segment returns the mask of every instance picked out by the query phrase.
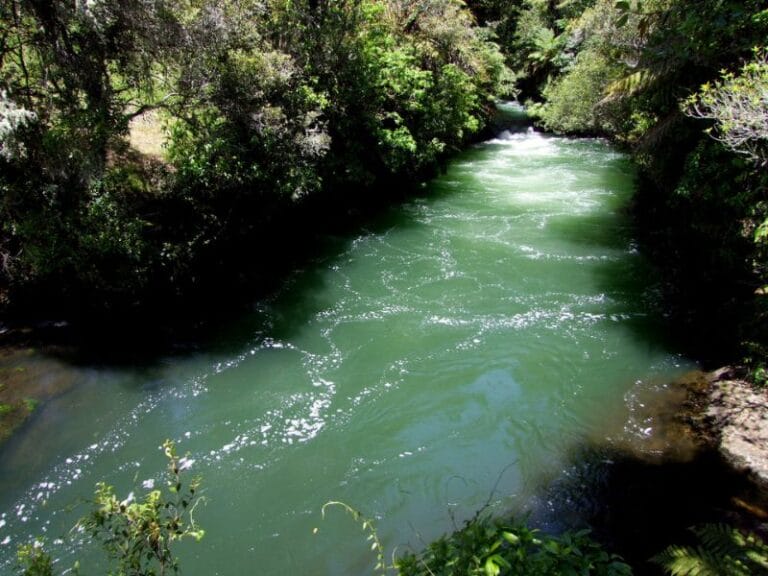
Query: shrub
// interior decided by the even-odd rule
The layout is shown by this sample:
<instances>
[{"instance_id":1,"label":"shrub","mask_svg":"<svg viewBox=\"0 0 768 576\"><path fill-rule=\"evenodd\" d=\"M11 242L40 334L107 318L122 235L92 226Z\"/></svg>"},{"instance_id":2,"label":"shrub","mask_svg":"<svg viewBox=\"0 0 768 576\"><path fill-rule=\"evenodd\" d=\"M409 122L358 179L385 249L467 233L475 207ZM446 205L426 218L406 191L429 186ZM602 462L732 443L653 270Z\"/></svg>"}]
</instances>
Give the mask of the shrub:
<instances>
[{"instance_id":1,"label":"shrub","mask_svg":"<svg viewBox=\"0 0 768 576\"><path fill-rule=\"evenodd\" d=\"M194 461L186 457L179 458L176 454L173 443L166 441L162 447L168 460L167 490L152 489L139 501L132 492L123 500L118 499L112 486L100 482L97 486L90 514L78 523L106 552L110 562L117 570L109 573L118 576L160 576L180 573L178 559L173 555L172 544L186 538L201 539L205 532L194 522L193 513L200 500L199 492L200 480L196 478L186 484L182 479L182 472L190 468ZM19 547L18 558L23 576L53 576L53 561L40 542Z\"/></svg>"},{"instance_id":2,"label":"shrub","mask_svg":"<svg viewBox=\"0 0 768 576\"><path fill-rule=\"evenodd\" d=\"M395 566L401 576L429 576L437 574L448 576L555 575L573 575L626 576L631 574L631 568L617 556L610 554L588 536L588 531L567 532L560 536L549 536L516 521L491 521L476 517L465 524L461 530L432 542L422 553L405 555L397 560Z\"/></svg>"}]
</instances>

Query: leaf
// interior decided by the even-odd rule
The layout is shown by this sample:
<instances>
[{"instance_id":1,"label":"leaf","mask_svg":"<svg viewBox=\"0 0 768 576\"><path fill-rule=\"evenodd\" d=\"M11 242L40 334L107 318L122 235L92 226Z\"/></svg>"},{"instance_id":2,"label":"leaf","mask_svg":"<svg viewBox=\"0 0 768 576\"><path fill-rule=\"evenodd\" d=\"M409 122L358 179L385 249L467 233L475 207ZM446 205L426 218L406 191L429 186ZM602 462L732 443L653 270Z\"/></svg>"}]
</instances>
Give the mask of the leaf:
<instances>
[{"instance_id":1,"label":"leaf","mask_svg":"<svg viewBox=\"0 0 768 576\"><path fill-rule=\"evenodd\" d=\"M629 13L625 12L620 15L614 22L614 26L618 28L622 28L623 27L627 24L629 17Z\"/></svg>"},{"instance_id":2,"label":"leaf","mask_svg":"<svg viewBox=\"0 0 768 576\"><path fill-rule=\"evenodd\" d=\"M484 565L484 569L486 576L498 576L500 573L500 568L494 561L494 557L489 557L486 561Z\"/></svg>"},{"instance_id":3,"label":"leaf","mask_svg":"<svg viewBox=\"0 0 768 576\"><path fill-rule=\"evenodd\" d=\"M502 531L502 536L505 540L511 544L516 545L520 542L520 538L512 532L504 531L503 533Z\"/></svg>"},{"instance_id":4,"label":"leaf","mask_svg":"<svg viewBox=\"0 0 768 576\"><path fill-rule=\"evenodd\" d=\"M199 542L204 536L205 534L205 530L200 529L196 531L192 531L188 532L189 536L190 536L194 539Z\"/></svg>"},{"instance_id":5,"label":"leaf","mask_svg":"<svg viewBox=\"0 0 768 576\"><path fill-rule=\"evenodd\" d=\"M606 94L610 97L620 97L631 96L641 91L644 91L660 79L656 73L646 69L642 69L609 84L606 90Z\"/></svg>"}]
</instances>

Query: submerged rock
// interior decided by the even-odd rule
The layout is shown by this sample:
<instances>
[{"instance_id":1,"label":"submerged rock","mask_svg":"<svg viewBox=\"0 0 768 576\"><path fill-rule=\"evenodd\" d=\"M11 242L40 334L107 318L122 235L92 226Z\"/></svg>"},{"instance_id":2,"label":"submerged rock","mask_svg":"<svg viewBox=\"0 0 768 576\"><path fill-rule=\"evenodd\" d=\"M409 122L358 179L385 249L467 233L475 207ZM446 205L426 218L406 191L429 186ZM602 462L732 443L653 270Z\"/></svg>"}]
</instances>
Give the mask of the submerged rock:
<instances>
[{"instance_id":1,"label":"submerged rock","mask_svg":"<svg viewBox=\"0 0 768 576\"><path fill-rule=\"evenodd\" d=\"M75 380L75 372L63 362L42 355L34 348L5 347L0 346L0 445L6 440L30 418L40 404L71 389Z\"/></svg>"}]
</instances>

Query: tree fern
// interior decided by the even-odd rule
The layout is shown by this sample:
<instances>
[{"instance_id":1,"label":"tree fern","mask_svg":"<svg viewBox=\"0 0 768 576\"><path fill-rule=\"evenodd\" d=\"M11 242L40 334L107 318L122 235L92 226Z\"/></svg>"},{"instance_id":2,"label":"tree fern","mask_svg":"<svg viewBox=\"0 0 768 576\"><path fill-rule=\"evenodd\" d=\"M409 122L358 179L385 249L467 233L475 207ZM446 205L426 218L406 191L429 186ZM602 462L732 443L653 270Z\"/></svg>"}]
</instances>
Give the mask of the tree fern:
<instances>
[{"instance_id":1,"label":"tree fern","mask_svg":"<svg viewBox=\"0 0 768 576\"><path fill-rule=\"evenodd\" d=\"M608 85L605 92L608 98L617 98L631 96L637 93L648 89L658 83L662 75L656 72L646 69L640 69L613 82Z\"/></svg>"},{"instance_id":2,"label":"tree fern","mask_svg":"<svg viewBox=\"0 0 768 576\"><path fill-rule=\"evenodd\" d=\"M682 546L672 545L651 560L660 565L672 576L741 576L768 575L768 546L753 534L746 535L732 527L722 524L708 524L691 528L700 543L696 546Z\"/></svg>"}]
</instances>

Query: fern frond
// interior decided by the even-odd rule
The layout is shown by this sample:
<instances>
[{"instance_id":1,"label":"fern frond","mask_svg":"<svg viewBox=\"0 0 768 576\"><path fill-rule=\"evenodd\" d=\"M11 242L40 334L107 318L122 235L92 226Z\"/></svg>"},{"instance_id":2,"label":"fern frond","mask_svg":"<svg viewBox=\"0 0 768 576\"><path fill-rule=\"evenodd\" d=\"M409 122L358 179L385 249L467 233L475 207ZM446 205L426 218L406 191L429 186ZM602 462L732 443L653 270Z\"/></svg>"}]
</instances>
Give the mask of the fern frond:
<instances>
[{"instance_id":1,"label":"fern frond","mask_svg":"<svg viewBox=\"0 0 768 576\"><path fill-rule=\"evenodd\" d=\"M707 524L691 528L691 530L697 537L704 547L713 553L722 556L738 556L741 552L745 543L745 538L740 532L725 524Z\"/></svg>"},{"instance_id":2,"label":"fern frond","mask_svg":"<svg viewBox=\"0 0 768 576\"><path fill-rule=\"evenodd\" d=\"M679 546L671 546L651 559L653 562L659 564L672 576L750 576L760 574L768 574L768 546L753 534L745 534L729 526L722 524L708 524L695 527L691 529L701 544L697 547Z\"/></svg>"},{"instance_id":3,"label":"fern frond","mask_svg":"<svg viewBox=\"0 0 768 576\"><path fill-rule=\"evenodd\" d=\"M608 99L627 97L646 90L652 86L661 78L661 74L647 69L641 69L609 84L606 89L605 94Z\"/></svg>"},{"instance_id":4,"label":"fern frond","mask_svg":"<svg viewBox=\"0 0 768 576\"><path fill-rule=\"evenodd\" d=\"M672 576L722 576L716 565L713 566L713 561L717 562L707 553L703 549L684 546L670 546L663 552L652 558L652 561L660 565Z\"/></svg>"}]
</instances>

